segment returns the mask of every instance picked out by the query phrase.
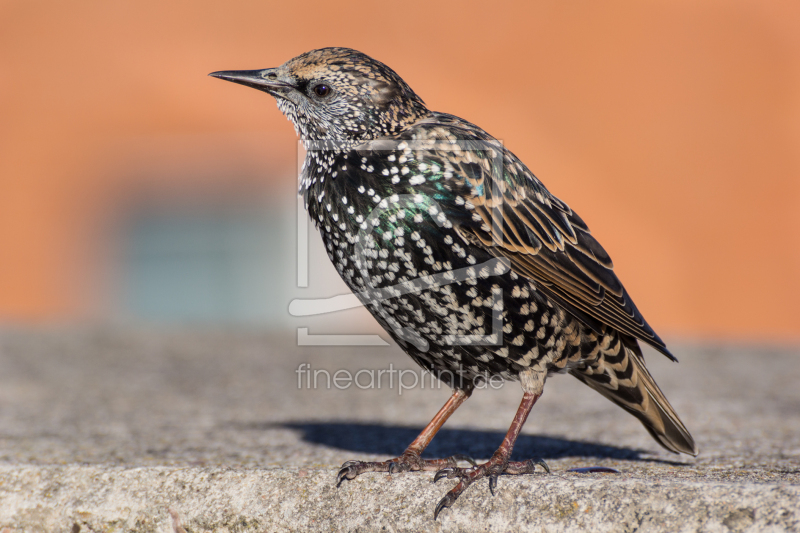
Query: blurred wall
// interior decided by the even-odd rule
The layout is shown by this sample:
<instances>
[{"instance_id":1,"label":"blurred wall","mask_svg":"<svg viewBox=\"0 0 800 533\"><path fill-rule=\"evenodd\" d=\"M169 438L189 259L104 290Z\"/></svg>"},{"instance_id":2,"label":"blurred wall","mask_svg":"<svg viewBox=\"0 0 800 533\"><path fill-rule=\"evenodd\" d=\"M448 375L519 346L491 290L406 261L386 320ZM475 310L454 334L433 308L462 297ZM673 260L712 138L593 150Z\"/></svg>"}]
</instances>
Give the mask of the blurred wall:
<instances>
[{"instance_id":1,"label":"blurred wall","mask_svg":"<svg viewBox=\"0 0 800 533\"><path fill-rule=\"evenodd\" d=\"M335 45L357 48L392 66L433 109L464 116L504 141L553 191L580 213L613 257L619 275L650 323L664 336L703 337L780 341L800 339L800 315L793 306L800 298L800 3L762 0L567 2L255 2L85 0L80 2L0 1L0 319L6 322L101 320L138 314L136 296L148 290L150 261L172 262L165 273L192 267L194 256L205 258L211 284L229 254L226 241L266 233L252 268L228 271L230 279L257 280L262 263L266 282L294 283L293 275L271 270L295 261L291 246L270 258L270 233L292 233L297 147L294 131L267 95L206 77L211 70L269 68L312 48ZM241 306L265 299L264 308L286 314L288 294L253 291ZM326 266L314 263L309 281L331 292L342 289ZM169 241L198 243L183 264L157 254L173 249ZM207 220L228 220L223 237L208 237L201 229ZM185 296L179 291L165 300L204 298L187 280ZM241 315L257 321L272 320L262 311Z\"/></svg>"}]
</instances>

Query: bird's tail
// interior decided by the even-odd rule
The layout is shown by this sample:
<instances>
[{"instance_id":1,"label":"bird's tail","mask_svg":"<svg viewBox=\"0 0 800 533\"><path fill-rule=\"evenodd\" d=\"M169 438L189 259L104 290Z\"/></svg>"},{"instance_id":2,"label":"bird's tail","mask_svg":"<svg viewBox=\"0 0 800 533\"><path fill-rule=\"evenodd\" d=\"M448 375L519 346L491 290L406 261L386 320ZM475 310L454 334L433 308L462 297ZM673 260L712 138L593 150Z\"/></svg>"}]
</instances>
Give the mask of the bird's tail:
<instances>
[{"instance_id":1,"label":"bird's tail","mask_svg":"<svg viewBox=\"0 0 800 533\"><path fill-rule=\"evenodd\" d=\"M605 352L592 364L583 368L577 368L570 371L573 375L639 419L656 441L669 451L697 456L698 450L691 435L646 368L642 354L636 341L621 336L616 339L615 347Z\"/></svg>"}]
</instances>

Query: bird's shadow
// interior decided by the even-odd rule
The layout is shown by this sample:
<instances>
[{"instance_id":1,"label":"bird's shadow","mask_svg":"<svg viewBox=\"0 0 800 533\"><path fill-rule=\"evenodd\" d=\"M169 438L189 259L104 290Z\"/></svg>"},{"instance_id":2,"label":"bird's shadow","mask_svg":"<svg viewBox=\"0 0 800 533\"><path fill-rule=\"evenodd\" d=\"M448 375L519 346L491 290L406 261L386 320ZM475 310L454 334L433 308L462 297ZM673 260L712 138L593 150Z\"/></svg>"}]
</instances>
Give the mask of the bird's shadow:
<instances>
[{"instance_id":1,"label":"bird's shadow","mask_svg":"<svg viewBox=\"0 0 800 533\"><path fill-rule=\"evenodd\" d=\"M385 455L394 457L400 455L408 444L418 435L422 428L349 422L290 422L277 425L284 428L300 431L302 439L309 443L365 454ZM515 460L531 458L554 459L569 457L591 457L595 458L653 462L678 465L685 463L659 459L642 450L553 437L528 435L522 434L517 440L512 454ZM476 458L488 458L493 454L505 436L504 432L467 429L441 429L424 453L424 457L446 457L456 454L466 454Z\"/></svg>"}]
</instances>

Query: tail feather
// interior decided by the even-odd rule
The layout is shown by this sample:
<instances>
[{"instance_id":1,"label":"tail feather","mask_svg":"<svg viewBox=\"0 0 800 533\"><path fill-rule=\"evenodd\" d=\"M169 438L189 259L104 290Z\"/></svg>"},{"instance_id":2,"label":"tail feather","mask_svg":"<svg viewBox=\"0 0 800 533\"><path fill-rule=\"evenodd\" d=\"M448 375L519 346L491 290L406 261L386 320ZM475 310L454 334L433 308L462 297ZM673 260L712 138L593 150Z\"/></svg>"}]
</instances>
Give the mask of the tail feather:
<instances>
[{"instance_id":1,"label":"tail feather","mask_svg":"<svg viewBox=\"0 0 800 533\"><path fill-rule=\"evenodd\" d=\"M577 368L570 371L573 375L639 419L656 441L669 451L695 456L699 453L691 435L646 368L638 345L634 339L618 339L616 354L607 354L603 357L599 357L596 362L584 368Z\"/></svg>"}]
</instances>

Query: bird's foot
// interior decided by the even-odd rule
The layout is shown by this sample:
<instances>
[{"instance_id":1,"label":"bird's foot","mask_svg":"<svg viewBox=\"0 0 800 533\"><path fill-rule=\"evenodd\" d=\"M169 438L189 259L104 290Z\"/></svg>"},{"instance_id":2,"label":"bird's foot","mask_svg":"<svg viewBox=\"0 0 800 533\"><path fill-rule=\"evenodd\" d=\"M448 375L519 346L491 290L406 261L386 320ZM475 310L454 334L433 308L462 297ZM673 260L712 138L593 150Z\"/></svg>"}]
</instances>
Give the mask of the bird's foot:
<instances>
[{"instance_id":1,"label":"bird's foot","mask_svg":"<svg viewBox=\"0 0 800 533\"><path fill-rule=\"evenodd\" d=\"M477 463L471 457L460 454L456 454L450 457L441 459L422 459L418 453L407 451L397 458L382 462L348 461L343 464L337 476L337 488L345 479L350 480L365 472L381 472L396 473L412 471L429 471L453 468L457 468L458 461L465 461L476 467Z\"/></svg>"},{"instance_id":2,"label":"bird's foot","mask_svg":"<svg viewBox=\"0 0 800 533\"><path fill-rule=\"evenodd\" d=\"M546 472L550 474L550 469L542 459L532 459L520 462L509 462L507 457L496 453L490 460L483 464L469 468L447 467L440 470L434 475L434 483L443 478L452 479L459 479L459 483L443 497L436 507L434 514L434 521L444 508L450 507L463 492L474 482L483 478L489 478L489 490L493 496L500 474L517 475L534 473L536 465L542 466Z\"/></svg>"}]
</instances>

